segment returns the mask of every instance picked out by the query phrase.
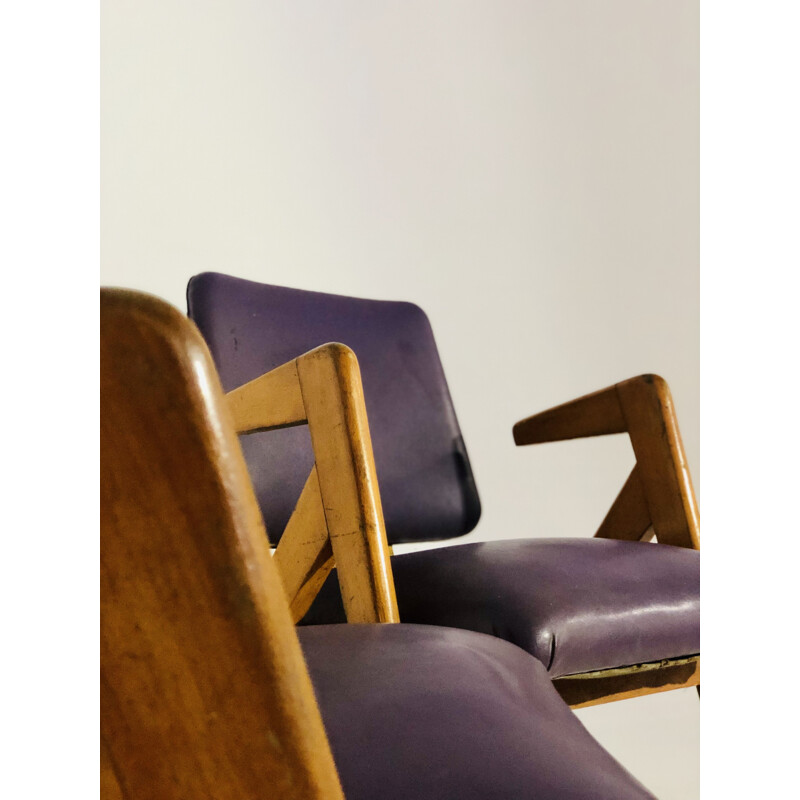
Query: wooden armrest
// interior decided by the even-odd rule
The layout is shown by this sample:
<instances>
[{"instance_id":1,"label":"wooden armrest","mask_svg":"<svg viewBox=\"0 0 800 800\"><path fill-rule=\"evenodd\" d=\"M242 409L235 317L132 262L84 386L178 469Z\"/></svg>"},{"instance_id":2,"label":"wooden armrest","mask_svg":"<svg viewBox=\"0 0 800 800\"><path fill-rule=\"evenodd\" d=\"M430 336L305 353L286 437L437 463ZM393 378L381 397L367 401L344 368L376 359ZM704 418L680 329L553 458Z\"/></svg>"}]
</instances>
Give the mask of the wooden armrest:
<instances>
[{"instance_id":1,"label":"wooden armrest","mask_svg":"<svg viewBox=\"0 0 800 800\"><path fill-rule=\"evenodd\" d=\"M230 392L226 397L239 434L274 429L308 423L315 462L293 513L273 556L280 570L295 622L303 617L335 564L348 622L399 622L394 585L358 362L351 348L332 342L315 349Z\"/></svg>"},{"instance_id":2,"label":"wooden armrest","mask_svg":"<svg viewBox=\"0 0 800 800\"><path fill-rule=\"evenodd\" d=\"M152 297L115 289L101 292L101 534L100 538L101 756L101 792L103 799L156 797L165 800L207 797L230 800L267 794L289 800L342 800L342 793L311 684L242 455L207 348L195 326L175 309Z\"/></svg>"},{"instance_id":3,"label":"wooden armrest","mask_svg":"<svg viewBox=\"0 0 800 800\"><path fill-rule=\"evenodd\" d=\"M604 538L644 539L652 530L659 542L699 549L699 514L671 395L666 380L656 375L642 375L585 396L522 420L514 425L513 434L516 445L523 445L628 432L636 459L636 465L612 507L595 535Z\"/></svg>"}]
</instances>

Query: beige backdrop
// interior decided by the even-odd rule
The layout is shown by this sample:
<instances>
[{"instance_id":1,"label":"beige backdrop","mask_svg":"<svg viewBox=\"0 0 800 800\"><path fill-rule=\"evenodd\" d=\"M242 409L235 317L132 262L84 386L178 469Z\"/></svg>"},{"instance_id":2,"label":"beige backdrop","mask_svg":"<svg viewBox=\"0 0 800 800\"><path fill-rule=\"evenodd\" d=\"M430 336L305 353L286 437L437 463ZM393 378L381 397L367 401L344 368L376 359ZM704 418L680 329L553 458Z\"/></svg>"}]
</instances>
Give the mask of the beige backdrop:
<instances>
[{"instance_id":1,"label":"beige backdrop","mask_svg":"<svg viewBox=\"0 0 800 800\"><path fill-rule=\"evenodd\" d=\"M699 464L698 134L698 10L696 0L529 0L525 2L430 2L211 0L104 0L102 10L102 283L148 290L183 308L185 281L198 271L215 270L270 283L376 298L414 300L431 316L483 502L483 519L469 539L591 535L633 464L630 447L622 436L515 450L510 433L514 420L643 371L660 372L672 385L691 467L697 479ZM699 706L693 689L578 712L589 730L662 800L690 800L698 795Z\"/></svg>"}]
</instances>

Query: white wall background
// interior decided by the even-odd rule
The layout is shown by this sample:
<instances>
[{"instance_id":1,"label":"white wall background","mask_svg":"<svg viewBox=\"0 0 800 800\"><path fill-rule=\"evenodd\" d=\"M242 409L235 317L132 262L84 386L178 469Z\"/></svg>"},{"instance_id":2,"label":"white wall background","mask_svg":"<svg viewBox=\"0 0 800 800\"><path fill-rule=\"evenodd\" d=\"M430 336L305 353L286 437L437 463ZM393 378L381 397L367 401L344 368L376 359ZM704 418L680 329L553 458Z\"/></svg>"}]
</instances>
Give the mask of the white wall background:
<instances>
[{"instance_id":1,"label":"white wall background","mask_svg":"<svg viewBox=\"0 0 800 800\"><path fill-rule=\"evenodd\" d=\"M514 449L510 425L523 416L644 371L660 372L671 383L690 464L697 479L699 467L698 128L698 0L561 0L428 2L211 0L104 0L102 7L102 282L150 291L184 309L184 284L195 272L214 270L271 283L374 298L414 300L431 316L483 502L483 520L467 540L540 536L590 536L634 463L624 436ZM662 799L688 800L698 795L699 705L692 689L579 711L585 724L611 752Z\"/></svg>"}]
</instances>

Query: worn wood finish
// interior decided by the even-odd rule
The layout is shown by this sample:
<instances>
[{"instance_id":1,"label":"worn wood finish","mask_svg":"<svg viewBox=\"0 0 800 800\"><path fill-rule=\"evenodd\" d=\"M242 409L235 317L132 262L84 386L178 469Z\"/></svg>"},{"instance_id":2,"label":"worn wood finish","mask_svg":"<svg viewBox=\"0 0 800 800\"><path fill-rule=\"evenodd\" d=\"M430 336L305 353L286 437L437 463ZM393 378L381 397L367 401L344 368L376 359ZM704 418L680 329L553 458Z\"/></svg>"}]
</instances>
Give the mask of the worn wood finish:
<instances>
[{"instance_id":1,"label":"worn wood finish","mask_svg":"<svg viewBox=\"0 0 800 800\"><path fill-rule=\"evenodd\" d=\"M352 349L340 344L328 344L297 358L297 366L318 472L319 484L345 611L349 622L399 622L399 617L383 516L358 362Z\"/></svg>"},{"instance_id":2,"label":"worn wood finish","mask_svg":"<svg viewBox=\"0 0 800 800\"><path fill-rule=\"evenodd\" d=\"M692 657L629 667L613 670L608 670L554 679L553 684L563 699L573 708L581 708L675 689L699 686L700 678L700 660L698 655Z\"/></svg>"},{"instance_id":3,"label":"worn wood finish","mask_svg":"<svg viewBox=\"0 0 800 800\"><path fill-rule=\"evenodd\" d=\"M106 290L101 295L101 686L102 783L104 800L238 799L265 795L298 800L341 800L342 794L315 698L230 417L205 345L191 322L160 300L130 292Z\"/></svg>"},{"instance_id":4,"label":"worn wood finish","mask_svg":"<svg viewBox=\"0 0 800 800\"><path fill-rule=\"evenodd\" d=\"M621 432L629 433L636 460L636 468L601 525L597 535L607 538L635 538L636 529L641 528L646 537L650 524L658 542L699 549L699 514L671 396L666 382L657 375L642 375L520 421L514 427L515 442L520 445ZM645 526L643 512L646 505L649 523ZM612 526L620 524L618 531Z\"/></svg>"},{"instance_id":5,"label":"worn wood finish","mask_svg":"<svg viewBox=\"0 0 800 800\"><path fill-rule=\"evenodd\" d=\"M596 538L610 538L622 540L638 541L647 540L648 534L652 535L652 524L639 472L639 466L635 465L621 491L595 534Z\"/></svg>"},{"instance_id":6,"label":"worn wood finish","mask_svg":"<svg viewBox=\"0 0 800 800\"><path fill-rule=\"evenodd\" d=\"M295 620L303 617L335 564L348 623L399 622L395 591L358 363L353 351L343 345L329 342L230 392L227 396L239 433L308 423L316 463L275 553Z\"/></svg>"},{"instance_id":7,"label":"worn wood finish","mask_svg":"<svg viewBox=\"0 0 800 800\"><path fill-rule=\"evenodd\" d=\"M334 561L315 465L312 469L297 504L274 554L275 563L278 567L289 601L293 619L296 623L305 615L334 565Z\"/></svg>"}]
</instances>

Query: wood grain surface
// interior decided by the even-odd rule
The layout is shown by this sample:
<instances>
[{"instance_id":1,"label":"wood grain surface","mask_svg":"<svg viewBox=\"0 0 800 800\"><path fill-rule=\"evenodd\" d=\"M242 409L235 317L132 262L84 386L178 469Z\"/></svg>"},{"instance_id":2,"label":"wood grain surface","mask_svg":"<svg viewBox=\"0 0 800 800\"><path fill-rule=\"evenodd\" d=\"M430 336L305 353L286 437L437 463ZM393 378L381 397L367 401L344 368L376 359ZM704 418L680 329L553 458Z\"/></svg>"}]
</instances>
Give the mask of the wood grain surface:
<instances>
[{"instance_id":1,"label":"wood grain surface","mask_svg":"<svg viewBox=\"0 0 800 800\"><path fill-rule=\"evenodd\" d=\"M101 770L103 800L201 800L237 800L260 797L342 800L338 778L287 604L231 420L205 345L191 321L156 298L119 290L104 290L101 294Z\"/></svg>"}]
</instances>

